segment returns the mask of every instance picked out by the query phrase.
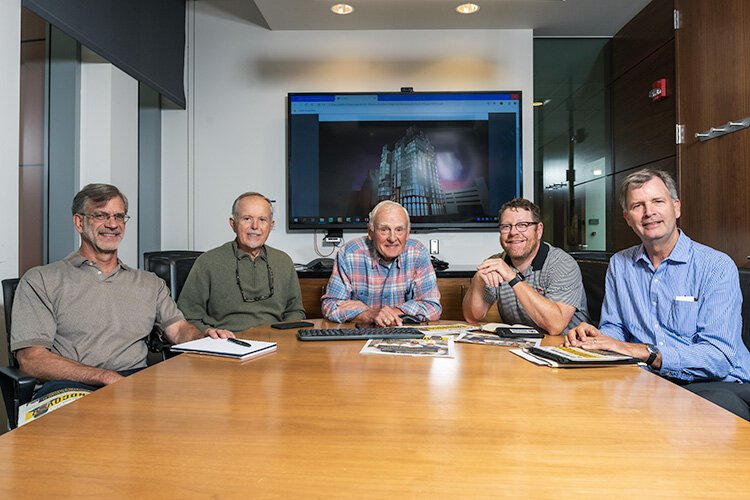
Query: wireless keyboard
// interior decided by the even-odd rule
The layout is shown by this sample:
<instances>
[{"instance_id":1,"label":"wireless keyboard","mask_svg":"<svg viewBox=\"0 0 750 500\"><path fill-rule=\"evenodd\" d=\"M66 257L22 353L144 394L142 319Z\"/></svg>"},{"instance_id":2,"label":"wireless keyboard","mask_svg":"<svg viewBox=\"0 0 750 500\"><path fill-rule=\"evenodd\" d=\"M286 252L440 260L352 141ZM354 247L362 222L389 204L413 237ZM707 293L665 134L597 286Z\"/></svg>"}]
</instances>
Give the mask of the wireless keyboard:
<instances>
[{"instance_id":1,"label":"wireless keyboard","mask_svg":"<svg viewBox=\"0 0 750 500\"><path fill-rule=\"evenodd\" d=\"M380 339L410 339L423 338L424 334L413 328L366 327L368 328L344 329L300 329L297 334L299 340L307 341L328 340L357 340Z\"/></svg>"}]
</instances>

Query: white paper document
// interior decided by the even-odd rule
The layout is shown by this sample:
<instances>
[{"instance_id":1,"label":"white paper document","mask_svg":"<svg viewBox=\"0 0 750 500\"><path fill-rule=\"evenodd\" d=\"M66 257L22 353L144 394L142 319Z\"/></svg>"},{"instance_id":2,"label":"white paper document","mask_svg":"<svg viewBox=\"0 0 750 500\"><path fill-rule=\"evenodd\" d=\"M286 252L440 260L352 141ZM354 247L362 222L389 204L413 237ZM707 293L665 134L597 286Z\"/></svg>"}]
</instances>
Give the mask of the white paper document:
<instances>
[{"instance_id":1,"label":"white paper document","mask_svg":"<svg viewBox=\"0 0 750 500\"><path fill-rule=\"evenodd\" d=\"M242 342L249 344L249 346L240 345L232 342L226 339L214 339L210 337L205 337L200 339L178 344L171 347L171 351L213 355L226 357L243 360L262 355L276 350L278 345L274 342L270 342L242 339Z\"/></svg>"}]
</instances>

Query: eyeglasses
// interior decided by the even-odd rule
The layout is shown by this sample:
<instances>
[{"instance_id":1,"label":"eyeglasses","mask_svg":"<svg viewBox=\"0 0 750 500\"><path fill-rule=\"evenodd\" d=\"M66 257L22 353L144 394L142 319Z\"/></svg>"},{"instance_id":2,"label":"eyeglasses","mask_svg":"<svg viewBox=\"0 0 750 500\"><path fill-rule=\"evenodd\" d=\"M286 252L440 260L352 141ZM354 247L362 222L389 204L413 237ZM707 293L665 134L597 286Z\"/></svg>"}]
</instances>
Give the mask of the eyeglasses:
<instances>
[{"instance_id":1,"label":"eyeglasses","mask_svg":"<svg viewBox=\"0 0 750 500\"><path fill-rule=\"evenodd\" d=\"M252 225L254 221L257 221L258 225L262 227L267 225L271 220L267 217L263 216L259 217L247 216L237 218L239 222L244 225Z\"/></svg>"},{"instance_id":2,"label":"eyeglasses","mask_svg":"<svg viewBox=\"0 0 750 500\"><path fill-rule=\"evenodd\" d=\"M525 233L530 225L536 225L540 222L529 222L523 221L525 222L519 222L515 224L500 224L499 227L500 233L508 233L515 227L516 230L521 233Z\"/></svg>"},{"instance_id":3,"label":"eyeglasses","mask_svg":"<svg viewBox=\"0 0 750 500\"><path fill-rule=\"evenodd\" d=\"M388 226L377 226L376 231L380 236L386 237L391 234L395 234L395 236L399 237L403 236L406 232L406 228L402 226L399 226L395 228L392 228Z\"/></svg>"},{"instance_id":4,"label":"eyeglasses","mask_svg":"<svg viewBox=\"0 0 750 500\"><path fill-rule=\"evenodd\" d=\"M239 259L235 259L236 261L236 281L241 293L244 302L254 302L258 301L265 300L273 296L274 291L273 280L273 273L270 264L266 262L267 271L268 273L269 293L265 295L253 297L246 297L243 287L241 283L239 268Z\"/></svg>"},{"instance_id":5,"label":"eyeglasses","mask_svg":"<svg viewBox=\"0 0 750 500\"><path fill-rule=\"evenodd\" d=\"M80 213L77 215L85 216L93 219L98 222L103 222L107 221L111 218L114 218L115 222L123 224L126 223L130 220L131 216L121 213L110 214L106 212L95 212L91 213Z\"/></svg>"}]
</instances>

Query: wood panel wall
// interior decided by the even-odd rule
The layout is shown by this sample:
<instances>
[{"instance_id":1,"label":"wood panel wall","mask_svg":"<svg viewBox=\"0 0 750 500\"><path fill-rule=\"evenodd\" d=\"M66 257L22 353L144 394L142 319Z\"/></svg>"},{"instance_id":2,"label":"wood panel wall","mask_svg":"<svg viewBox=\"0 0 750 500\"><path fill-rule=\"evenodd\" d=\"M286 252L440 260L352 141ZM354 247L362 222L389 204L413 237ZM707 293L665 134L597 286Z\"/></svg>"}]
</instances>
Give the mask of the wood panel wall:
<instances>
[{"instance_id":1,"label":"wood panel wall","mask_svg":"<svg viewBox=\"0 0 750 500\"><path fill-rule=\"evenodd\" d=\"M747 190L750 176L750 128L703 142L697 141L695 134L750 116L750 4L747 0L677 0L677 8L681 11L682 25L677 34L677 54L679 97L679 121L685 125L686 142L680 148L682 215L682 228L694 239L729 254L740 267L750 267L750 195Z\"/></svg>"}]
</instances>

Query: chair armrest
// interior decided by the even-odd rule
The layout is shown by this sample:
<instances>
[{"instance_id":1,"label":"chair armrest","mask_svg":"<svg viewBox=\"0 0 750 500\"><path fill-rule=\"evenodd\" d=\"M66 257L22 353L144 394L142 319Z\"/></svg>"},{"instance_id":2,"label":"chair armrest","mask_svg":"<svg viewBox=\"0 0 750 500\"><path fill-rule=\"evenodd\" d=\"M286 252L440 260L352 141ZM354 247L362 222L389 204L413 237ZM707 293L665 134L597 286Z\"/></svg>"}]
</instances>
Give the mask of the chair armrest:
<instances>
[{"instance_id":1,"label":"chair armrest","mask_svg":"<svg viewBox=\"0 0 750 500\"><path fill-rule=\"evenodd\" d=\"M0 388L2 394L10 429L16 428L18 420L18 410L20 406L31 401L37 381L36 378L27 375L17 368L7 366L5 367L0 367Z\"/></svg>"},{"instance_id":2,"label":"chair armrest","mask_svg":"<svg viewBox=\"0 0 750 500\"><path fill-rule=\"evenodd\" d=\"M173 357L179 354L172 351L170 348L172 344L165 340L164 339L162 330L155 325L152 330L145 340L149 351L152 353L160 354L163 360Z\"/></svg>"}]
</instances>

